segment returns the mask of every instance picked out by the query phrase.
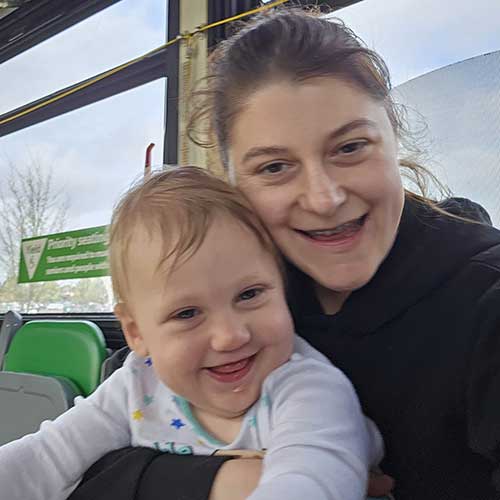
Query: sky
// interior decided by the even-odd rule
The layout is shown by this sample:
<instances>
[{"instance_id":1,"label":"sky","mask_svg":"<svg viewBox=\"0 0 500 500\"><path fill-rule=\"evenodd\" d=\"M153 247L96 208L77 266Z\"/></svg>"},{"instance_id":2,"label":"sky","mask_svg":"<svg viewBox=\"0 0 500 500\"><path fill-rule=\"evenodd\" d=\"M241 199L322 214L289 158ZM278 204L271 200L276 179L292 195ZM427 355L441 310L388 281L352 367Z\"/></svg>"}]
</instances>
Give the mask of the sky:
<instances>
[{"instance_id":1,"label":"sky","mask_svg":"<svg viewBox=\"0 0 500 500\"><path fill-rule=\"evenodd\" d=\"M337 12L338 16L363 39L368 46L380 53L387 63L395 86L430 71L471 57L500 49L500 32L499 28L500 10L500 2L496 0L365 0Z\"/></svg>"},{"instance_id":2,"label":"sky","mask_svg":"<svg viewBox=\"0 0 500 500\"><path fill-rule=\"evenodd\" d=\"M52 169L59 188L67 192L70 198L69 229L108 224L113 204L119 196L142 172L146 146L154 141L153 161L161 164L164 115L165 80L161 79L86 107L0 138L0 176L6 174L8 161L22 166L33 156ZM165 42L166 9L164 0L123 0L88 19L14 58L0 65L0 79L2 86L0 97L0 114L7 111L97 74L143 54Z\"/></svg>"},{"instance_id":3,"label":"sky","mask_svg":"<svg viewBox=\"0 0 500 500\"><path fill-rule=\"evenodd\" d=\"M108 223L113 205L121 194L142 172L145 150L150 141L157 144L153 152L153 163L158 165L162 161L165 91L165 83L163 79L1 138L0 139L0 176L6 176L8 161L23 166L32 155L53 169L57 187L66 191L70 199L68 230ZM394 84L398 85L437 69L469 58L500 49L500 31L497 26L500 15L500 2L493 0L365 0L336 14L385 58L393 77ZM165 0L123 0L0 66L0 114L39 98L138 56L165 42ZM498 149L480 153L498 166ZM484 79L484 93L495 92L493 84ZM467 80L459 88L468 89ZM475 154L468 151L464 158ZM182 0L195 4L197 0ZM469 149L482 148L476 144ZM418 89L412 95L419 96Z\"/></svg>"}]
</instances>

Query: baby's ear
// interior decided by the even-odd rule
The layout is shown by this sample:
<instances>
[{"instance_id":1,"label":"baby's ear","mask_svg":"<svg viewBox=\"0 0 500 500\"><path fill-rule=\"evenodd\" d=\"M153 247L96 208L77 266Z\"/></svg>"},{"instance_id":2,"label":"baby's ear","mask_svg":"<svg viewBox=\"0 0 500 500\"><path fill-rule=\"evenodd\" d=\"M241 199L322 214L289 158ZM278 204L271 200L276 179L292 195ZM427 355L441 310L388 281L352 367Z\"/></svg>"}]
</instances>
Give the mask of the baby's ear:
<instances>
[{"instance_id":1,"label":"baby's ear","mask_svg":"<svg viewBox=\"0 0 500 500\"><path fill-rule=\"evenodd\" d=\"M137 324L125 303L117 303L114 308L114 313L120 322L126 340L129 347L141 357L147 357L149 353L143 337L139 329Z\"/></svg>"}]
</instances>

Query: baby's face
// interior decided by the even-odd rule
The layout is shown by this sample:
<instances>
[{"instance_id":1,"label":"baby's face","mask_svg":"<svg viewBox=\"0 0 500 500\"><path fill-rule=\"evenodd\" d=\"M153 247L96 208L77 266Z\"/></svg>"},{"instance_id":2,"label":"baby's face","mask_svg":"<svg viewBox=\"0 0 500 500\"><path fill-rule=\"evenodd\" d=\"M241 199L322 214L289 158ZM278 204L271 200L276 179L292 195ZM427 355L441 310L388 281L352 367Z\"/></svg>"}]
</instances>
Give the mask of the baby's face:
<instances>
[{"instance_id":1,"label":"baby's face","mask_svg":"<svg viewBox=\"0 0 500 500\"><path fill-rule=\"evenodd\" d=\"M240 416L258 399L263 381L270 372L287 361L292 353L293 337L293 324L285 299L282 278L273 256L263 248L254 234L229 217L219 215L211 226L202 245L192 257L173 268L171 259L158 271L162 245L159 239L153 241L136 237L130 248L128 278L130 289L127 306L132 319L121 321L130 346L141 356L151 356L157 377L176 393L191 402L196 410L229 418Z\"/></svg>"}]
</instances>

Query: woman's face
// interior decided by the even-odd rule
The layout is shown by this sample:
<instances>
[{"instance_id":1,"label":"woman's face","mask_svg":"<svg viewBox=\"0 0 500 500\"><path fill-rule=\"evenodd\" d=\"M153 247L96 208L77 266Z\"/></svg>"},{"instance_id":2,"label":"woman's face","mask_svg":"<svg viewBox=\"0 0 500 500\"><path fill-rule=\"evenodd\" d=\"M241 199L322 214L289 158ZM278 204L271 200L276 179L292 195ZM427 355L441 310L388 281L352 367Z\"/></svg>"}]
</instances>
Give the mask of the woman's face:
<instances>
[{"instance_id":1,"label":"woman's face","mask_svg":"<svg viewBox=\"0 0 500 500\"><path fill-rule=\"evenodd\" d=\"M346 294L365 285L373 276L393 244L403 208L404 194L397 159L397 141L384 107L356 87L336 78L324 77L297 83L282 81L268 84L250 96L245 106L236 117L230 133L229 157L234 178L270 231L276 242L287 258L315 280L321 288Z\"/></svg>"}]
</instances>

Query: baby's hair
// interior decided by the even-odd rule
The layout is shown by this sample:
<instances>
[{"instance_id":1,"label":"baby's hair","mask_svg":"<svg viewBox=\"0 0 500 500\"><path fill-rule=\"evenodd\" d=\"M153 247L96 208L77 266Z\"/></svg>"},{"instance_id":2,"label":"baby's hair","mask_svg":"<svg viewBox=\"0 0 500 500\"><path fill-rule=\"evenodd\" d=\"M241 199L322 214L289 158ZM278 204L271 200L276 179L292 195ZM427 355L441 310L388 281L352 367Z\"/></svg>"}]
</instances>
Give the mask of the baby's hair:
<instances>
[{"instance_id":1,"label":"baby's hair","mask_svg":"<svg viewBox=\"0 0 500 500\"><path fill-rule=\"evenodd\" d=\"M189 166L168 168L164 171L154 173L148 178L137 183L120 199L113 212L110 229L109 256L112 282L116 301L121 301L125 299L129 285L127 277L128 257L130 244L138 228L144 229L149 237L158 236L164 242L158 269L172 256L174 267L195 253L202 244L214 218L221 215L231 217L256 236L263 248L272 254L281 270L283 269L280 255L269 235L246 199L239 190L201 168ZM172 234L176 235L175 241L172 240Z\"/></svg>"}]
</instances>

